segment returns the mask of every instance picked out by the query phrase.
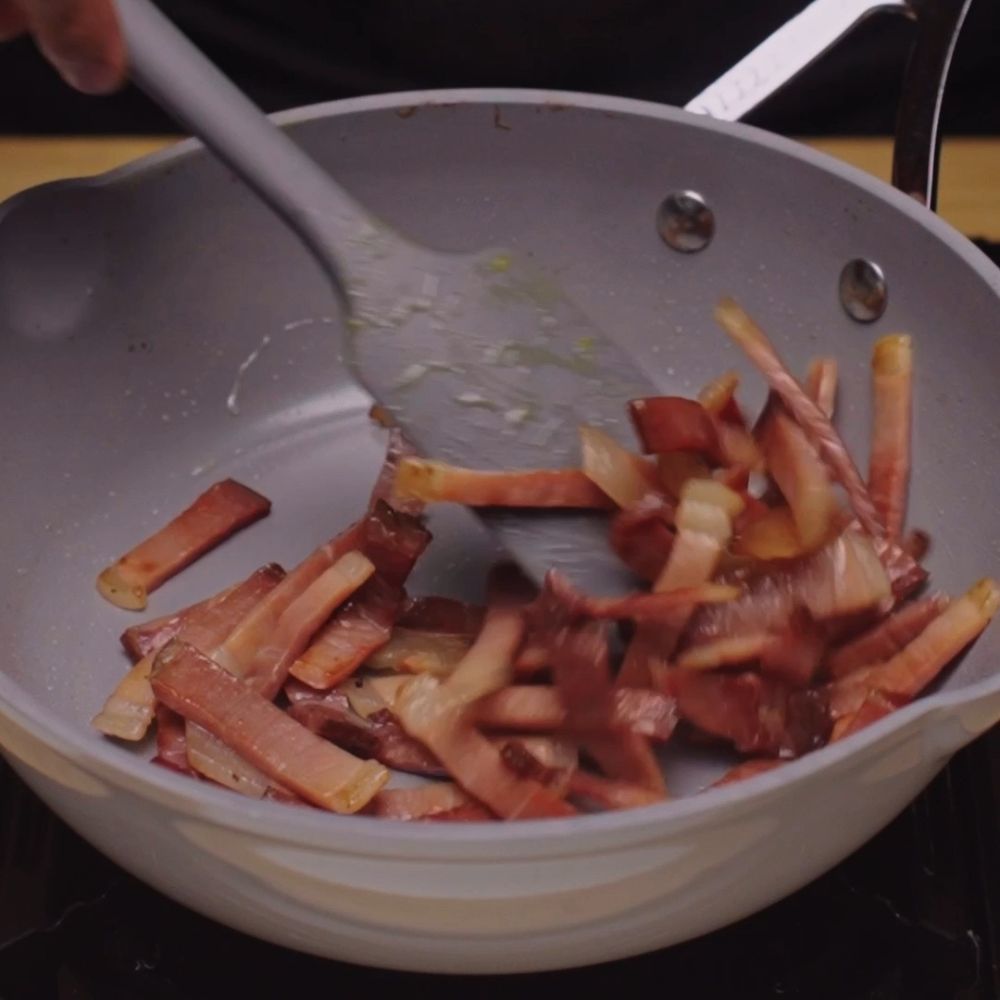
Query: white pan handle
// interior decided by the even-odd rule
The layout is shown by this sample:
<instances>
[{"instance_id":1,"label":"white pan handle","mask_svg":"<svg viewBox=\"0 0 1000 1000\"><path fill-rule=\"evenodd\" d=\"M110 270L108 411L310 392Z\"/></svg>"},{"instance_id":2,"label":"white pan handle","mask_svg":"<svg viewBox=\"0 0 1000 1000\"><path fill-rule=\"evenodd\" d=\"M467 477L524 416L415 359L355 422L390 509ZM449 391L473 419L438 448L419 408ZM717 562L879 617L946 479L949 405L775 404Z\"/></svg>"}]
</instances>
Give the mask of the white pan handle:
<instances>
[{"instance_id":1,"label":"white pan handle","mask_svg":"<svg viewBox=\"0 0 1000 1000\"><path fill-rule=\"evenodd\" d=\"M815 0L808 7L781 27L717 80L686 104L686 110L727 121L739 120L796 76L868 16L883 10L908 11L906 0Z\"/></svg>"},{"instance_id":2,"label":"white pan handle","mask_svg":"<svg viewBox=\"0 0 1000 1000\"><path fill-rule=\"evenodd\" d=\"M892 179L895 186L928 207L935 209L939 151L939 128L942 97L955 45L972 0L816 0L774 33L725 74L685 105L687 110L727 121L737 121L792 79L868 16L880 11L897 11L916 21L916 34L903 84L896 131Z\"/></svg>"}]
</instances>

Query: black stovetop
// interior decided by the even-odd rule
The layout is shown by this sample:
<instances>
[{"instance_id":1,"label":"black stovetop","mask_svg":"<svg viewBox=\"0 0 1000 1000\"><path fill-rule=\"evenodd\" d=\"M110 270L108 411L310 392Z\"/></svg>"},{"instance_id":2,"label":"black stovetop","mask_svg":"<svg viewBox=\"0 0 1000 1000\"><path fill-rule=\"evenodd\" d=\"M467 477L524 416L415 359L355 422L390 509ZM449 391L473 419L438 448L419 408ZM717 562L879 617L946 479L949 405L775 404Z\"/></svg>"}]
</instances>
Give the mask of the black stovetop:
<instances>
[{"instance_id":1,"label":"black stovetop","mask_svg":"<svg viewBox=\"0 0 1000 1000\"><path fill-rule=\"evenodd\" d=\"M407 993L416 989L478 998L549 993L595 986L603 993L647 993L684 1000L1000 1000L1000 732L999 728L960 753L914 804L855 855L793 896L733 926L663 952L583 970L520 977L448 978L382 972L311 958L248 938L185 909L129 876L71 832L0 761L0 1000L219 1000L223 998L318 997L317 989L341 997ZM985 249L1000 262L1000 246Z\"/></svg>"}]
</instances>

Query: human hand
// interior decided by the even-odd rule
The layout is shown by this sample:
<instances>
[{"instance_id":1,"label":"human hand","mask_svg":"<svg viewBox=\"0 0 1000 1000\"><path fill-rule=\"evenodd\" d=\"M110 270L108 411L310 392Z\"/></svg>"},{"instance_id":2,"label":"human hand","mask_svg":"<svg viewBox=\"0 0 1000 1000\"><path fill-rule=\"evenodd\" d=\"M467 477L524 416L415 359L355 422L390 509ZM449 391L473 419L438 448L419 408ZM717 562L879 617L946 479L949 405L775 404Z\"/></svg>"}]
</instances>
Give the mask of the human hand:
<instances>
[{"instance_id":1,"label":"human hand","mask_svg":"<svg viewBox=\"0 0 1000 1000\"><path fill-rule=\"evenodd\" d=\"M85 93L102 94L116 90L124 82L126 61L124 44L112 0L0 0L0 42L30 32L43 54L70 85Z\"/></svg>"}]
</instances>

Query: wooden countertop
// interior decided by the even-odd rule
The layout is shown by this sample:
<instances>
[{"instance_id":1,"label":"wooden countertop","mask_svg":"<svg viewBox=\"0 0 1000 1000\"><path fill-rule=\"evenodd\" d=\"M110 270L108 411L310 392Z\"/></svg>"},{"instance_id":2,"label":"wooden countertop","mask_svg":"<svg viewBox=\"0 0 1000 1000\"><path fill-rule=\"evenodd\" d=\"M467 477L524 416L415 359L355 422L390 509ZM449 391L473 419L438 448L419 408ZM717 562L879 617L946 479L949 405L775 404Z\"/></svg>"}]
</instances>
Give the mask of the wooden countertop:
<instances>
[{"instance_id":1,"label":"wooden countertop","mask_svg":"<svg viewBox=\"0 0 1000 1000\"><path fill-rule=\"evenodd\" d=\"M173 140L143 137L33 138L0 137L0 201L19 190L47 181L98 173L168 145ZM960 138L947 141L943 148L939 205L941 215L959 230L969 235L1000 241L1000 138ZM887 139L838 138L809 141L811 145L885 179L890 175L891 147Z\"/></svg>"}]
</instances>

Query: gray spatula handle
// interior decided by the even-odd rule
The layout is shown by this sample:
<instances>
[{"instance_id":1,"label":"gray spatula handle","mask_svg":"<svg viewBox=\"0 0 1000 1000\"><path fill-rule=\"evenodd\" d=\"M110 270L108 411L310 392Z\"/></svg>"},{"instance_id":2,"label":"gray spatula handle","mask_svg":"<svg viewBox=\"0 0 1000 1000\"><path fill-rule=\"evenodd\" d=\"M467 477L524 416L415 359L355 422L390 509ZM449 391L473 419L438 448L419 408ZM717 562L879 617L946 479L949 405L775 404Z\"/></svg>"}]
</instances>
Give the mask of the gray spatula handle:
<instances>
[{"instance_id":1,"label":"gray spatula handle","mask_svg":"<svg viewBox=\"0 0 1000 1000\"><path fill-rule=\"evenodd\" d=\"M143 90L202 141L264 199L308 244L344 294L347 275L344 262L332 248L347 245L373 224L362 208L231 83L149 0L115 0L129 54L131 76Z\"/></svg>"}]
</instances>

